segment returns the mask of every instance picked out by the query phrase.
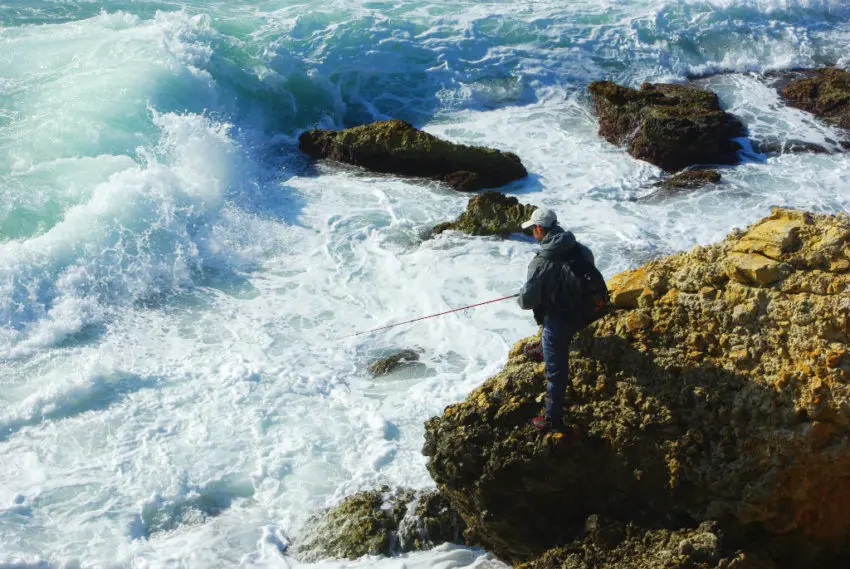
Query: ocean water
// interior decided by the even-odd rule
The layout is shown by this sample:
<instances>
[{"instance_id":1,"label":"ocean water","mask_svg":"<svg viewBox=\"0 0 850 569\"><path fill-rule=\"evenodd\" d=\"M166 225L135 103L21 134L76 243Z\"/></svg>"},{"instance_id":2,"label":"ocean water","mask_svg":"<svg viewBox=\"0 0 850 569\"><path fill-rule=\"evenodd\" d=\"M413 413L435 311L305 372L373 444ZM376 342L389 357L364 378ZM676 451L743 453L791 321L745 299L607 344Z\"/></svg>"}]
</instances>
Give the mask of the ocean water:
<instances>
[{"instance_id":1,"label":"ocean water","mask_svg":"<svg viewBox=\"0 0 850 569\"><path fill-rule=\"evenodd\" d=\"M845 154L743 154L744 164L724 171L721 186L661 196L651 189L661 172L599 139L586 86L605 77L629 85L699 76L749 128L753 141L807 141L833 147L842 134L799 111L785 107L757 72L828 64L849 67L850 5L844 0L540 0L535 2L450 0L284 0L224 1L0 0L0 568L304 567L286 551L310 515L352 493L380 485L432 488L421 451L424 422L502 368L510 345L537 330L532 319L510 300L353 338L357 332L515 293L536 245L520 235L508 240L449 233L423 241L427 229L463 212L469 197L432 182L377 175L347 166L309 163L297 150L297 134L310 127L337 128L394 117L454 142L485 145L518 153L530 177L501 189L524 202L555 209L564 225L591 247L606 277L658 256L713 242L785 205L826 213L850 210L850 158ZM504 567L487 551L447 545L403 557L320 562L322 569ZM401 347L421 351L421 367L375 380L367 371L374 359Z\"/></svg>"}]
</instances>

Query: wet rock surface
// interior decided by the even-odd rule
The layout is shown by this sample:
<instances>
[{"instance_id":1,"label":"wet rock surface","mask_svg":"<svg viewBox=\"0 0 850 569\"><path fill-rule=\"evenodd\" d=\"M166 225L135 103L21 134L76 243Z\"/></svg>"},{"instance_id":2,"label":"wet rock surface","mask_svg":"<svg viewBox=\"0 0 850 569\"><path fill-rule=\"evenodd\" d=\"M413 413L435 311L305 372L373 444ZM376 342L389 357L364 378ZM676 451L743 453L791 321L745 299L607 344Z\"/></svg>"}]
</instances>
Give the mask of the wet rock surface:
<instances>
[{"instance_id":1,"label":"wet rock surface","mask_svg":"<svg viewBox=\"0 0 850 569\"><path fill-rule=\"evenodd\" d=\"M633 157L649 162L669 172L674 172L693 165L704 164L737 164L740 145L731 138L746 136L746 129L740 121L720 108L717 95L713 92L686 85L645 83L638 91L607 81L595 81L589 87L599 121L599 134L611 143L626 147Z\"/></svg>"},{"instance_id":2,"label":"wet rock surface","mask_svg":"<svg viewBox=\"0 0 850 569\"><path fill-rule=\"evenodd\" d=\"M699 169L695 170L687 170L676 174L665 179L657 185L666 190L677 190L696 189L709 184L718 184L721 180L721 174L715 170L705 169Z\"/></svg>"},{"instance_id":3,"label":"wet rock surface","mask_svg":"<svg viewBox=\"0 0 850 569\"><path fill-rule=\"evenodd\" d=\"M850 73L839 68L824 68L815 70L800 70L775 74L782 97L788 105L805 110L831 123L846 129L850 129Z\"/></svg>"},{"instance_id":4,"label":"wet rock surface","mask_svg":"<svg viewBox=\"0 0 850 569\"><path fill-rule=\"evenodd\" d=\"M414 350L406 349L395 352L376 361L370 365L370 371L374 377L380 377L389 374L398 369L409 365L419 360L419 353Z\"/></svg>"},{"instance_id":5,"label":"wet rock surface","mask_svg":"<svg viewBox=\"0 0 850 569\"><path fill-rule=\"evenodd\" d=\"M444 542L463 543L462 533L465 527L462 521L437 491L417 491L409 489L394 489L384 486L375 490L358 492L343 500L339 505L313 517L306 525L302 538L295 543L294 553L303 561L314 561L331 557L355 559L367 555L389 555L432 548Z\"/></svg>"},{"instance_id":6,"label":"wet rock surface","mask_svg":"<svg viewBox=\"0 0 850 569\"><path fill-rule=\"evenodd\" d=\"M357 165L374 171L437 179L460 191L470 191L498 187L527 176L527 171L515 154L488 148L450 143L420 130L401 120L386 120L338 131L322 130L317 129L304 132L299 138L299 145L302 151L315 159L325 158Z\"/></svg>"},{"instance_id":7,"label":"wet rock surface","mask_svg":"<svg viewBox=\"0 0 850 569\"><path fill-rule=\"evenodd\" d=\"M509 197L495 191L487 190L471 198L465 211L453 222L447 222L437 225L432 231L433 236L447 230L454 230L473 235L499 235L506 236L511 233L523 231L521 224L529 219L536 206L521 204L516 197Z\"/></svg>"},{"instance_id":8,"label":"wet rock surface","mask_svg":"<svg viewBox=\"0 0 850 569\"><path fill-rule=\"evenodd\" d=\"M577 336L573 344L564 418L572 434L539 434L528 421L542 411L543 365L522 354L531 337L516 343L503 370L467 397L427 422L424 452L429 458L428 468L439 489L468 524L466 538L513 564L548 556L565 559L557 550L584 538L586 517L593 515L642 528L663 528L668 534L643 533L650 546L644 563L629 559L629 547L605 546L616 563L559 564L563 567L837 567L850 556L850 387L850 220L846 215L828 216L776 208L771 215L743 231L738 229L718 244L667 257L615 276L609 283L614 310ZM682 534L711 519L717 522L725 544L709 559L698 559L686 551L690 561L650 561Z\"/></svg>"}]
</instances>

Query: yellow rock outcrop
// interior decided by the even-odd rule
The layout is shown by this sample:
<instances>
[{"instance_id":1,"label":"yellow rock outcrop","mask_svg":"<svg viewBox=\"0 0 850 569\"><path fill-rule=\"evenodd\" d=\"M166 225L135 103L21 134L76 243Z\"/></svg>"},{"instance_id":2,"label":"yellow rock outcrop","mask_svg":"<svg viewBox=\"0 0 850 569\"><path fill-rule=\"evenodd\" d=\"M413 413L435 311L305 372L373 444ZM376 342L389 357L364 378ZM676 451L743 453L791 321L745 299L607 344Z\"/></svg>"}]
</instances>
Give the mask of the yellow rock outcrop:
<instances>
[{"instance_id":1,"label":"yellow rock outcrop","mask_svg":"<svg viewBox=\"0 0 850 569\"><path fill-rule=\"evenodd\" d=\"M585 518L592 514L647 528L680 520L721 523L719 532L760 548L761 553L736 552L729 560L770 558L775 567L827 566L850 555L850 341L850 218L776 208L771 215L744 231L735 231L722 242L653 261L609 280L613 311L580 334L573 343L565 417L574 426L573 436L542 437L527 422L541 411L540 396L544 389L542 365L527 360L521 348L537 338L522 339L512 350L504 370L427 425L425 451L434 480L467 522L471 538L511 562L530 561L556 545L584 535ZM545 556L539 559L567 559L568 553ZM719 561L706 567L733 567Z\"/></svg>"}]
</instances>

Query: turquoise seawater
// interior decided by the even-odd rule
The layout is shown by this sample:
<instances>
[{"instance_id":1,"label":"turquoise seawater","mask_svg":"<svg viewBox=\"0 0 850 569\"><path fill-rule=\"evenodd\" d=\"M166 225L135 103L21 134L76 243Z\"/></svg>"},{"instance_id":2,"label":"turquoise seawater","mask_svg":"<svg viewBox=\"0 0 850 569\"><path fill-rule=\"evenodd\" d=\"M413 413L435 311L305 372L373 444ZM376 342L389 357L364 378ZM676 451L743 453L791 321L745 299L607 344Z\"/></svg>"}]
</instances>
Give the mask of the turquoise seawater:
<instances>
[{"instance_id":1,"label":"turquoise seawater","mask_svg":"<svg viewBox=\"0 0 850 569\"><path fill-rule=\"evenodd\" d=\"M515 293L536 245L520 236L507 240L449 234L423 242L426 229L461 213L469 197L431 182L378 175L334 164L310 164L297 149L297 136L308 128L341 128L384 118L400 118L450 141L501 148L519 154L531 176L502 189L524 202L552 208L580 240L591 246L606 277L659 255L709 243L766 215L775 204L831 213L850 210L850 161L845 154L743 154L744 164L724 170L722 185L672 196L652 194L659 171L599 139L586 86L596 78L628 85L700 77L746 125L754 142L809 141L833 148L843 133L781 103L759 72L825 65L850 66L850 4L842 0L347 1L164 1L0 0L0 567L291 567L301 564L292 553L307 516L355 491L380 485L431 487L421 452L423 423L500 369L512 342L535 331L532 319L509 301L343 341L348 334ZM446 546L399 560L323 561L322 566L498 566L486 551ZM420 350L422 367L381 381L369 377L372 359L399 347Z\"/></svg>"}]
</instances>

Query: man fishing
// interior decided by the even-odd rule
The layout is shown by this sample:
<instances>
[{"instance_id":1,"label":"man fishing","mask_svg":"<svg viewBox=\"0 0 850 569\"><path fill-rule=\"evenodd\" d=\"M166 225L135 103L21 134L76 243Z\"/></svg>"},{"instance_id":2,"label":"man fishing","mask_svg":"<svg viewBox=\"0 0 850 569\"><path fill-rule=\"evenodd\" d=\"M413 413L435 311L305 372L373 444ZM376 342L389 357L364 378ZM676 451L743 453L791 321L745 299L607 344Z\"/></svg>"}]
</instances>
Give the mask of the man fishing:
<instances>
[{"instance_id":1,"label":"man fishing","mask_svg":"<svg viewBox=\"0 0 850 569\"><path fill-rule=\"evenodd\" d=\"M569 345L574 334L599 316L607 296L604 280L595 267L593 253L576 240L572 232L563 230L558 224L556 214L550 209L536 209L529 220L522 224L523 229L531 228L532 235L540 244L540 250L529 264L526 282L519 292L518 301L521 308L532 310L536 321L543 326L541 345L547 383L545 402L545 415L533 418L532 425L542 431L564 432L563 411L564 396L569 373Z\"/></svg>"}]
</instances>

